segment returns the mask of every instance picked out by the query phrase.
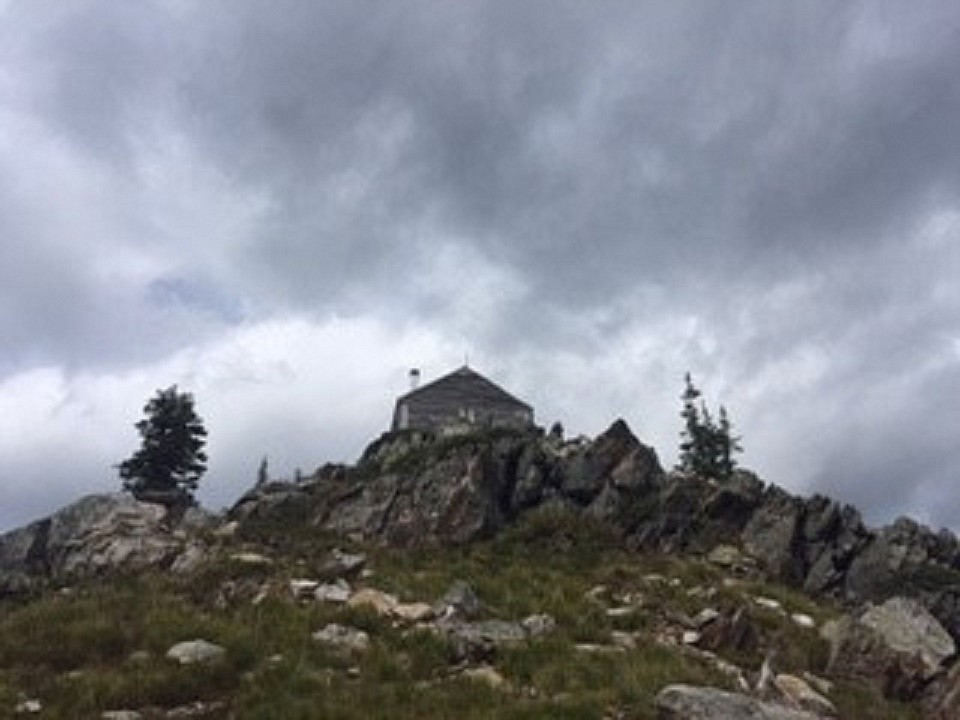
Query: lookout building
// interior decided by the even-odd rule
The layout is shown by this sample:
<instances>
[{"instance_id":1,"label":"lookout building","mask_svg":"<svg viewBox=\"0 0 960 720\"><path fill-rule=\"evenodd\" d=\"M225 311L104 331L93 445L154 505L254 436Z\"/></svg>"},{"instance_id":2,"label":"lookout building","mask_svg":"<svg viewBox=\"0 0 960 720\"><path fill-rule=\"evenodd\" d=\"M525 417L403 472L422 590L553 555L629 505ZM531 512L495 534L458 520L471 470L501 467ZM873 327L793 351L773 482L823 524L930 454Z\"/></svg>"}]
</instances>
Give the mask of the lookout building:
<instances>
[{"instance_id":1,"label":"lookout building","mask_svg":"<svg viewBox=\"0 0 960 720\"><path fill-rule=\"evenodd\" d=\"M533 408L465 365L457 370L421 387L417 387L419 380L419 370L410 370L410 376L413 389L397 399L392 424L392 430L418 429L449 432L476 427L511 427L524 428L532 425L534 421Z\"/></svg>"}]
</instances>

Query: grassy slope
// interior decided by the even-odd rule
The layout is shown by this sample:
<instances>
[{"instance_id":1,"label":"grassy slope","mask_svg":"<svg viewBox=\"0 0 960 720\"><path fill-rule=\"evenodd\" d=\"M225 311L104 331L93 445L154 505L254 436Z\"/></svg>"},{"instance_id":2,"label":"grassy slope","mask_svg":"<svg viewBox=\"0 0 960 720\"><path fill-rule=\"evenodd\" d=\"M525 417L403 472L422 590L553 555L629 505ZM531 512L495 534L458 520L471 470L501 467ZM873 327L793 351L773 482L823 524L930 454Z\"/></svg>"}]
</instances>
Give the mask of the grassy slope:
<instances>
[{"instance_id":1,"label":"grassy slope","mask_svg":"<svg viewBox=\"0 0 960 720\"><path fill-rule=\"evenodd\" d=\"M226 701L236 718L421 718L652 718L652 696L668 682L690 682L727 686L730 682L711 667L652 640L671 613L737 606L753 593L778 598L788 610L806 612L821 621L837 611L782 588L756 583L725 587L720 572L700 561L626 552L603 529L565 515L541 514L491 541L460 548L407 551L365 547L375 574L367 583L408 600L435 600L455 578L469 581L493 617L516 620L543 611L557 618L557 631L539 640L501 653L494 664L511 686L505 690L459 676L452 669L448 643L426 631L409 631L367 611L293 601L286 589L290 577L309 577L336 541L301 530L261 527L221 548L225 554L241 548L261 551L277 561L267 569L223 561L184 579L147 574L108 582L85 582L64 590L53 589L31 602L0 605L0 717L11 714L19 696L41 698L45 718L97 718L103 710L175 707L199 699ZM821 670L826 650L814 631L797 628L785 617L757 608L751 614L767 645L778 647L783 671ZM832 695L843 717L918 718L917 711L884 703L868 688L844 684ZM345 657L313 642L310 633L332 620L368 630L373 645L364 655ZM226 660L209 666L181 668L164 659L164 652L175 642L201 637L227 647ZM584 595L599 583L615 594L642 594L643 610L623 618L608 618L602 606ZM623 652L584 653L574 648L577 643L605 643L617 629L642 632L637 648ZM728 658L756 671L762 657L742 655ZM693 588L717 587L719 593L708 601L689 594ZM255 605L249 600L267 583L273 588L267 600ZM653 572L680 583L651 581Z\"/></svg>"}]
</instances>

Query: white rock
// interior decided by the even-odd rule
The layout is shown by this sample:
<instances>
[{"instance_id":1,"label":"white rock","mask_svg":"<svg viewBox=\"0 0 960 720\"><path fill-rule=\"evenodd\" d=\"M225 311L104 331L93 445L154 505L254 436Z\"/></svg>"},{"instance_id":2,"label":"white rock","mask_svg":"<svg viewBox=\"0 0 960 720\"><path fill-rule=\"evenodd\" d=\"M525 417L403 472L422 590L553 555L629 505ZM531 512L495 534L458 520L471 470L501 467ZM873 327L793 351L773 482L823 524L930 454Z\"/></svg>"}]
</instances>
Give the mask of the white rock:
<instances>
[{"instance_id":1,"label":"white rock","mask_svg":"<svg viewBox=\"0 0 960 720\"><path fill-rule=\"evenodd\" d=\"M230 560L240 564L265 567L273 565L273 560L261 554L252 552L241 552L230 555Z\"/></svg>"},{"instance_id":2,"label":"white rock","mask_svg":"<svg viewBox=\"0 0 960 720\"><path fill-rule=\"evenodd\" d=\"M552 632L556 626L556 621L550 614L540 613L529 616L520 622L530 637L537 637Z\"/></svg>"},{"instance_id":3,"label":"white rock","mask_svg":"<svg viewBox=\"0 0 960 720\"><path fill-rule=\"evenodd\" d=\"M815 713L820 716L835 717L837 713L836 707L830 700L813 689L807 682L796 676L785 674L776 675L774 686L785 696L797 704L801 708Z\"/></svg>"},{"instance_id":4,"label":"white rock","mask_svg":"<svg viewBox=\"0 0 960 720\"><path fill-rule=\"evenodd\" d=\"M631 615L636 612L637 608L630 606L624 606L620 607L608 608L605 612L606 616L612 618L617 618Z\"/></svg>"},{"instance_id":5,"label":"white rock","mask_svg":"<svg viewBox=\"0 0 960 720\"><path fill-rule=\"evenodd\" d=\"M815 620L809 615L801 613L794 613L790 615L792 620L798 627L809 628L815 628L816 626Z\"/></svg>"},{"instance_id":6,"label":"white rock","mask_svg":"<svg viewBox=\"0 0 960 720\"><path fill-rule=\"evenodd\" d=\"M320 584L319 581L307 579L298 578L290 580L289 585L291 593L296 599L308 599L313 598L316 591Z\"/></svg>"},{"instance_id":7,"label":"white rock","mask_svg":"<svg viewBox=\"0 0 960 720\"><path fill-rule=\"evenodd\" d=\"M399 603L391 608L390 613L392 616L402 621L416 623L423 622L432 617L434 612L432 606L423 602L414 602L410 603Z\"/></svg>"},{"instance_id":8,"label":"white rock","mask_svg":"<svg viewBox=\"0 0 960 720\"><path fill-rule=\"evenodd\" d=\"M344 579L339 579L332 583L323 583L317 586L314 592L314 598L319 602L342 603L346 603L349 599L352 593L350 586Z\"/></svg>"},{"instance_id":9,"label":"white rock","mask_svg":"<svg viewBox=\"0 0 960 720\"><path fill-rule=\"evenodd\" d=\"M700 633L696 631L685 631L682 635L681 640L684 645L695 645L700 641L701 637Z\"/></svg>"},{"instance_id":10,"label":"white rock","mask_svg":"<svg viewBox=\"0 0 960 720\"><path fill-rule=\"evenodd\" d=\"M349 600L347 604L351 607L368 607L372 608L380 615L390 615L395 607L399 604L396 597L373 588L364 588L355 593Z\"/></svg>"},{"instance_id":11,"label":"white rock","mask_svg":"<svg viewBox=\"0 0 960 720\"><path fill-rule=\"evenodd\" d=\"M141 720L142 716L139 712L130 710L119 710L115 711L106 711L101 714L101 720Z\"/></svg>"},{"instance_id":12,"label":"white rock","mask_svg":"<svg viewBox=\"0 0 960 720\"><path fill-rule=\"evenodd\" d=\"M225 648L202 639L196 639L175 644L166 653L166 658L179 662L181 665L210 662L218 659L225 654Z\"/></svg>"},{"instance_id":13,"label":"white rock","mask_svg":"<svg viewBox=\"0 0 960 720\"><path fill-rule=\"evenodd\" d=\"M20 714L34 714L42 712L42 703L37 699L27 699L19 702L15 708L15 713Z\"/></svg>"},{"instance_id":14,"label":"white rock","mask_svg":"<svg viewBox=\"0 0 960 720\"><path fill-rule=\"evenodd\" d=\"M754 602L761 607L774 611L782 611L782 604L778 601L774 599L762 596L754 596Z\"/></svg>"}]
</instances>

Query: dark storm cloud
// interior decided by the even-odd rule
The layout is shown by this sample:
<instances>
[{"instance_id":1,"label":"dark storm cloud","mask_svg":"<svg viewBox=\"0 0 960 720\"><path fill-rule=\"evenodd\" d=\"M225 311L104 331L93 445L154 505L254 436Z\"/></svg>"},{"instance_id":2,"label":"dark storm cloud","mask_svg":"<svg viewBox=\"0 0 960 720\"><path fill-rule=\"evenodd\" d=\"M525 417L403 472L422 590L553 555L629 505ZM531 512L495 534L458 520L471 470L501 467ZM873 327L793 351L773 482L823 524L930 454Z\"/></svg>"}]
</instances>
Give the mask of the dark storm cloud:
<instances>
[{"instance_id":1,"label":"dark storm cloud","mask_svg":"<svg viewBox=\"0 0 960 720\"><path fill-rule=\"evenodd\" d=\"M759 456L797 485L827 488L869 505L877 518L910 508L951 523L950 468L960 464L949 426L957 388L960 299L951 284L960 269L960 82L960 13L947 1L905 9L894 3L726 4L605 2L184 2L10 3L0 35L0 121L19 141L0 143L0 249L2 373L40 363L122 368L217 339L237 325L287 313L315 318L372 317L406 328L422 325L501 363L559 351L579 360L631 351L642 337L672 329L645 367L657 377L678 378L688 366L730 400L772 448ZM825 436L808 446L804 472L790 476L790 432ZM622 364L610 387L628 388L630 367ZM51 179L24 190L23 174Z\"/></svg>"}]
</instances>

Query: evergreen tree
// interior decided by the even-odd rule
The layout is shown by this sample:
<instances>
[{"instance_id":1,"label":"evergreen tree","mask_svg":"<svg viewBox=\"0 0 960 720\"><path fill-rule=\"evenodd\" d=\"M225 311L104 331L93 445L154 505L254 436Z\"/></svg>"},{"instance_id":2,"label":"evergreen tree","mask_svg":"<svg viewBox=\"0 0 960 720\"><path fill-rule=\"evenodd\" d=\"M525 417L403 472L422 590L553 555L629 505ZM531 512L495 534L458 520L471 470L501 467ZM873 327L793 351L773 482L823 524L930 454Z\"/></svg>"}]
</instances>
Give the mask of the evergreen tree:
<instances>
[{"instance_id":1,"label":"evergreen tree","mask_svg":"<svg viewBox=\"0 0 960 720\"><path fill-rule=\"evenodd\" d=\"M140 499L155 499L172 504L192 501L192 494L205 470L207 457L203 450L207 433L194 408L194 400L192 394L179 392L175 385L165 390L158 390L156 394L144 407L145 418L135 425L142 438L142 446L129 458L119 464L118 469L124 488Z\"/></svg>"},{"instance_id":2,"label":"evergreen tree","mask_svg":"<svg viewBox=\"0 0 960 720\"><path fill-rule=\"evenodd\" d=\"M680 415L684 420L684 427L681 433L680 451L677 468L680 472L692 476L725 480L731 477L736 467L734 454L742 451L740 439L732 434L732 426L725 408L721 406L719 413L719 420L715 422L705 402L701 399L702 393L693 383L691 376L688 372L685 376L685 388L681 398L684 404ZM696 400L700 400L699 407Z\"/></svg>"}]
</instances>

